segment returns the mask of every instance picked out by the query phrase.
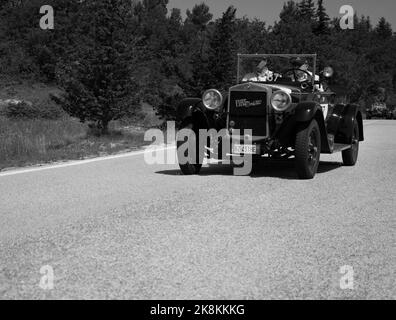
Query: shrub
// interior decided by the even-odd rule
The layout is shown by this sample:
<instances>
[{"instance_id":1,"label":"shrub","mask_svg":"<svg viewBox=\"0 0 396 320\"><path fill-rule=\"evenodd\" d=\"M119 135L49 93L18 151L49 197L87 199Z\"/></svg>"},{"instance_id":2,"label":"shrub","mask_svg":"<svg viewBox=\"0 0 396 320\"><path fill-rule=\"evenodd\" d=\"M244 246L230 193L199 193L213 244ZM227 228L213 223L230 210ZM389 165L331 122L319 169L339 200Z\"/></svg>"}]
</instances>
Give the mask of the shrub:
<instances>
[{"instance_id":1,"label":"shrub","mask_svg":"<svg viewBox=\"0 0 396 320\"><path fill-rule=\"evenodd\" d=\"M18 119L44 119L53 120L60 119L64 114L63 110L57 105L50 100L46 100L39 103L33 103L24 101L16 102L10 102L3 107L2 114L9 118Z\"/></svg>"}]
</instances>

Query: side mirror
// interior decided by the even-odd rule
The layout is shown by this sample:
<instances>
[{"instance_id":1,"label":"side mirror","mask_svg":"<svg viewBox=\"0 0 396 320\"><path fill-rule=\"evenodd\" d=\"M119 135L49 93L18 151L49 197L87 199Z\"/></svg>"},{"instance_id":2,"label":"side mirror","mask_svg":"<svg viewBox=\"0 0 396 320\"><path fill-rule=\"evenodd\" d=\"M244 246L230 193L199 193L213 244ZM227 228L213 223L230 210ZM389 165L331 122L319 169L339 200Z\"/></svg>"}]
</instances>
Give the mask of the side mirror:
<instances>
[{"instance_id":1,"label":"side mirror","mask_svg":"<svg viewBox=\"0 0 396 320\"><path fill-rule=\"evenodd\" d=\"M333 68L329 67L325 67L327 68L324 68L323 72L323 76L326 78L330 78L334 75L334 71Z\"/></svg>"}]
</instances>

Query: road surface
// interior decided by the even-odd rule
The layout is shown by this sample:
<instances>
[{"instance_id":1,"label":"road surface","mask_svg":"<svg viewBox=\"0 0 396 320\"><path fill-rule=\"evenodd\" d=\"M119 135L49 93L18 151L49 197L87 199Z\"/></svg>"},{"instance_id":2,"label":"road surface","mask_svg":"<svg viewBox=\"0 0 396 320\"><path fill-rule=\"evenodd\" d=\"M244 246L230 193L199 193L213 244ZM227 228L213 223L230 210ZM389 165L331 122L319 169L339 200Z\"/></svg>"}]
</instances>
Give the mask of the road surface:
<instances>
[{"instance_id":1,"label":"road surface","mask_svg":"<svg viewBox=\"0 0 396 320\"><path fill-rule=\"evenodd\" d=\"M192 177L181 176L176 165L147 165L141 153L115 158L35 170L0 173L0 299L290 299L395 299L396 241L396 121L371 121L365 123L366 142L361 145L360 157L357 167L342 167L340 154L323 157L317 177L311 181L298 181L292 163L264 164L247 177L232 176L232 167L217 165L205 166L201 175ZM53 288L44 276L50 276L49 270L53 270Z\"/></svg>"}]
</instances>

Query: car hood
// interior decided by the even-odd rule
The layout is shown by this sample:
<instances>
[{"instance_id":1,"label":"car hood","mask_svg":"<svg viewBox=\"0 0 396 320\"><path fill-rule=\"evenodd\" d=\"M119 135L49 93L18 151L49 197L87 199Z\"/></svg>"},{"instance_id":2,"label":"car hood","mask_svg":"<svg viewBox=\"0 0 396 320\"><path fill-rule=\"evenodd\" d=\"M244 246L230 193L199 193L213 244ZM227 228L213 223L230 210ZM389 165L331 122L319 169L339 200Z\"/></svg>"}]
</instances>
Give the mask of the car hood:
<instances>
[{"instance_id":1,"label":"car hood","mask_svg":"<svg viewBox=\"0 0 396 320\"><path fill-rule=\"evenodd\" d=\"M247 83L240 84L235 86L231 88L232 92L234 90L242 90L246 91L255 90L263 90L270 89L273 91L282 90L290 94L293 93L301 93L301 91L299 87L280 84L268 84L251 82L247 82Z\"/></svg>"},{"instance_id":2,"label":"car hood","mask_svg":"<svg viewBox=\"0 0 396 320\"><path fill-rule=\"evenodd\" d=\"M282 90L289 93L289 94L294 93L299 93L302 91L298 88L293 86L282 85L274 84L275 85L270 84L266 84L264 85L273 89L271 90Z\"/></svg>"}]
</instances>

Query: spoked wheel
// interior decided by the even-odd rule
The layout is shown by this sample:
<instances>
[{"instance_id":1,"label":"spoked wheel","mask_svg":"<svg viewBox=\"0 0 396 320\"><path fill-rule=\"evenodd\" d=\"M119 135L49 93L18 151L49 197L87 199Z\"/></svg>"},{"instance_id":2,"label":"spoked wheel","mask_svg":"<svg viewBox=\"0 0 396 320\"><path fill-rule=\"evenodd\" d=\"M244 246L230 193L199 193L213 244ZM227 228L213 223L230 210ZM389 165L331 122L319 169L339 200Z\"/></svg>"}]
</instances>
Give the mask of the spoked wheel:
<instances>
[{"instance_id":1,"label":"spoked wheel","mask_svg":"<svg viewBox=\"0 0 396 320\"><path fill-rule=\"evenodd\" d=\"M345 166L354 166L356 163L358 158L359 148L359 142L360 138L359 131L359 127L357 121L355 121L353 130L352 143L351 148L344 151L342 153L343 162Z\"/></svg>"},{"instance_id":2,"label":"spoked wheel","mask_svg":"<svg viewBox=\"0 0 396 320\"><path fill-rule=\"evenodd\" d=\"M312 179L316 175L320 160L321 146L321 138L319 126L316 120L312 120L312 122L307 126L302 127L298 130L296 138L295 148L296 166L297 173L300 179Z\"/></svg>"},{"instance_id":3,"label":"spoked wheel","mask_svg":"<svg viewBox=\"0 0 396 320\"><path fill-rule=\"evenodd\" d=\"M192 175L199 174L202 167L204 157L204 153L202 150L200 153L199 142L199 133L197 129L192 122L186 122L182 127L182 129L188 129L190 134L185 137L184 141L177 141L177 153L179 164L181 170L184 175Z\"/></svg>"}]
</instances>

